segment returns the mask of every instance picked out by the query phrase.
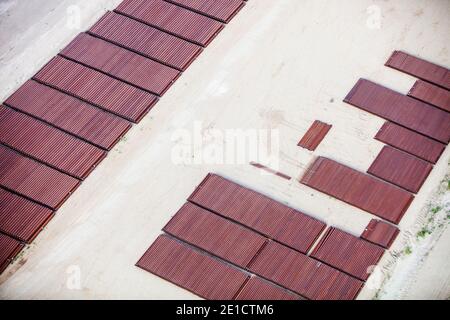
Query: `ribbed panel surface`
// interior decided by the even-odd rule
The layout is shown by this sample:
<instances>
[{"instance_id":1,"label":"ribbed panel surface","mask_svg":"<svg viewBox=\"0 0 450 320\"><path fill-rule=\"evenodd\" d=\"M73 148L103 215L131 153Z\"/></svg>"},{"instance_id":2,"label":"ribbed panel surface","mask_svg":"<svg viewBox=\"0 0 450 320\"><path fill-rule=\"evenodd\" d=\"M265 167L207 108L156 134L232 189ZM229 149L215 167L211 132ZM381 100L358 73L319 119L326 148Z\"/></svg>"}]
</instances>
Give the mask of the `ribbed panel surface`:
<instances>
[{"instance_id":1,"label":"ribbed panel surface","mask_svg":"<svg viewBox=\"0 0 450 320\"><path fill-rule=\"evenodd\" d=\"M299 296L273 284L258 277L252 277L245 285L242 290L236 298L236 300L299 300L303 300L303 298Z\"/></svg>"},{"instance_id":2,"label":"ribbed panel surface","mask_svg":"<svg viewBox=\"0 0 450 320\"><path fill-rule=\"evenodd\" d=\"M376 219L372 219L369 224L366 228L361 236L361 238L381 246L385 248L389 248L399 233L399 229L394 226L382 221Z\"/></svg>"},{"instance_id":3,"label":"ribbed panel surface","mask_svg":"<svg viewBox=\"0 0 450 320\"><path fill-rule=\"evenodd\" d=\"M314 151L319 145L328 133L332 126L317 120L316 120L302 138L298 145L302 147L311 151Z\"/></svg>"},{"instance_id":4,"label":"ribbed panel surface","mask_svg":"<svg viewBox=\"0 0 450 320\"><path fill-rule=\"evenodd\" d=\"M0 273L4 271L12 259L19 253L23 246L20 242L6 235L0 233Z\"/></svg>"},{"instance_id":5,"label":"ribbed panel surface","mask_svg":"<svg viewBox=\"0 0 450 320\"><path fill-rule=\"evenodd\" d=\"M409 92L408 95L415 98L427 103L431 104L445 111L450 112L450 91L439 87L424 81L418 80Z\"/></svg>"},{"instance_id":6,"label":"ribbed panel surface","mask_svg":"<svg viewBox=\"0 0 450 320\"><path fill-rule=\"evenodd\" d=\"M221 21L226 23L230 21L234 16L245 4L245 2L238 0L165 0L168 2L173 3L178 5L200 13L202 14Z\"/></svg>"}]
</instances>

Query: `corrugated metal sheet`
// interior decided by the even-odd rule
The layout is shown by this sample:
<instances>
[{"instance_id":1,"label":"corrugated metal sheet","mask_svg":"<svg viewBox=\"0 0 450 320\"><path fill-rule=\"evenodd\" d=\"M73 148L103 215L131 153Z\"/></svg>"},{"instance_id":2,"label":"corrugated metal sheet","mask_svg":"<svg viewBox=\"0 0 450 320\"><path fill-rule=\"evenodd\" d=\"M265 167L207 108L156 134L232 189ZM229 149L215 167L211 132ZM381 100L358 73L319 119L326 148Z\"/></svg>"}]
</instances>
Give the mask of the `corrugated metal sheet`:
<instances>
[{"instance_id":1,"label":"corrugated metal sheet","mask_svg":"<svg viewBox=\"0 0 450 320\"><path fill-rule=\"evenodd\" d=\"M444 67L440 66L416 57L410 55L404 52L398 51L394 51L392 55L385 65L408 74L443 87L450 91L450 73L448 69Z\"/></svg>"},{"instance_id":2,"label":"corrugated metal sheet","mask_svg":"<svg viewBox=\"0 0 450 320\"><path fill-rule=\"evenodd\" d=\"M53 216L53 211L19 196L0 188L0 231L19 240L30 243L38 233Z\"/></svg>"},{"instance_id":3,"label":"corrugated metal sheet","mask_svg":"<svg viewBox=\"0 0 450 320\"><path fill-rule=\"evenodd\" d=\"M438 109L410 97L408 97L389 89L364 79L360 79L347 96L344 101L356 107L423 134L447 144L450 139L450 113Z\"/></svg>"},{"instance_id":4,"label":"corrugated metal sheet","mask_svg":"<svg viewBox=\"0 0 450 320\"><path fill-rule=\"evenodd\" d=\"M237 224L218 216L191 203L186 203L163 229L167 233L232 263L245 268L265 243L266 239L262 236Z\"/></svg>"},{"instance_id":5,"label":"corrugated metal sheet","mask_svg":"<svg viewBox=\"0 0 450 320\"><path fill-rule=\"evenodd\" d=\"M222 22L227 23L232 19L245 4L245 2L238 0L165 0L167 1L186 8L204 15L218 20Z\"/></svg>"},{"instance_id":6,"label":"corrugated metal sheet","mask_svg":"<svg viewBox=\"0 0 450 320\"><path fill-rule=\"evenodd\" d=\"M179 70L185 70L202 51L202 47L179 38L124 16L112 12L107 12L89 31L89 33L138 53L142 55L172 67Z\"/></svg>"},{"instance_id":7,"label":"corrugated metal sheet","mask_svg":"<svg viewBox=\"0 0 450 320\"><path fill-rule=\"evenodd\" d=\"M34 79L73 95L97 106L134 122L138 122L153 106L158 100L156 96L117 80L99 72L58 56L54 58L35 75Z\"/></svg>"},{"instance_id":8,"label":"corrugated metal sheet","mask_svg":"<svg viewBox=\"0 0 450 320\"><path fill-rule=\"evenodd\" d=\"M298 144L298 146L302 147L311 151L314 151L319 145L332 127L332 126L317 120L316 120L309 129Z\"/></svg>"},{"instance_id":9,"label":"corrugated metal sheet","mask_svg":"<svg viewBox=\"0 0 450 320\"><path fill-rule=\"evenodd\" d=\"M360 237L373 243L381 246L387 249L390 247L396 238L400 231L398 228L388 223L376 219L372 219Z\"/></svg>"},{"instance_id":10,"label":"corrugated metal sheet","mask_svg":"<svg viewBox=\"0 0 450 320\"><path fill-rule=\"evenodd\" d=\"M35 159L77 178L84 179L106 155L106 152L101 149L46 124L29 116L0 105L0 142Z\"/></svg>"},{"instance_id":11,"label":"corrugated metal sheet","mask_svg":"<svg viewBox=\"0 0 450 320\"><path fill-rule=\"evenodd\" d=\"M209 174L190 197L188 200L198 205L242 224L261 233L270 238L285 244L302 252L306 253L324 229L326 225L322 222L308 216L304 214L254 191L248 189L214 174Z\"/></svg>"},{"instance_id":12,"label":"corrugated metal sheet","mask_svg":"<svg viewBox=\"0 0 450 320\"><path fill-rule=\"evenodd\" d=\"M65 49L59 53L64 57L75 60L90 67L106 73L121 80L145 90L161 95L165 92L180 75L179 71L154 61L110 43L81 32Z\"/></svg>"},{"instance_id":13,"label":"corrugated metal sheet","mask_svg":"<svg viewBox=\"0 0 450 320\"><path fill-rule=\"evenodd\" d=\"M115 10L115 11L172 34L184 39L203 46L208 45L213 39L223 28L223 24L217 21L191 11L161 0L124 0Z\"/></svg>"},{"instance_id":14,"label":"corrugated metal sheet","mask_svg":"<svg viewBox=\"0 0 450 320\"><path fill-rule=\"evenodd\" d=\"M0 273L3 272L12 260L20 251L23 247L23 245L18 241L6 235L0 233Z\"/></svg>"},{"instance_id":15,"label":"corrugated metal sheet","mask_svg":"<svg viewBox=\"0 0 450 320\"><path fill-rule=\"evenodd\" d=\"M0 185L6 188L56 210L76 188L79 185L80 181L45 165L23 156L5 147L0 145Z\"/></svg>"},{"instance_id":16,"label":"corrugated metal sheet","mask_svg":"<svg viewBox=\"0 0 450 320\"><path fill-rule=\"evenodd\" d=\"M355 277L365 281L370 275L374 266L378 263L384 253L384 249L378 246L345 232L332 227L327 232L313 251L311 256L329 265L347 273Z\"/></svg>"},{"instance_id":17,"label":"corrugated metal sheet","mask_svg":"<svg viewBox=\"0 0 450 320\"><path fill-rule=\"evenodd\" d=\"M270 242L262 251L250 266L250 270L261 276L295 292L306 298L314 300L350 300L355 298L363 285L363 282L344 273L328 266L312 258L274 242Z\"/></svg>"},{"instance_id":18,"label":"corrugated metal sheet","mask_svg":"<svg viewBox=\"0 0 450 320\"><path fill-rule=\"evenodd\" d=\"M5 104L25 113L42 120L54 126L105 149L110 149L131 126L129 122L121 118L101 110L76 98L70 96L32 80L28 81L6 100Z\"/></svg>"},{"instance_id":19,"label":"corrugated metal sheet","mask_svg":"<svg viewBox=\"0 0 450 320\"><path fill-rule=\"evenodd\" d=\"M206 299L215 300L229 300L233 299L248 277L245 273L203 253L193 249L179 242L164 235L161 235L155 241L138 262L137 266L158 276L192 292L197 295Z\"/></svg>"},{"instance_id":20,"label":"corrugated metal sheet","mask_svg":"<svg viewBox=\"0 0 450 320\"><path fill-rule=\"evenodd\" d=\"M405 128L390 122L386 122L379 131L375 137L378 140L423 159L432 163L436 163L439 159L445 149L445 145L437 141Z\"/></svg>"},{"instance_id":21,"label":"corrugated metal sheet","mask_svg":"<svg viewBox=\"0 0 450 320\"><path fill-rule=\"evenodd\" d=\"M386 145L381 151L368 170L368 173L373 175L379 178L394 184L407 190L414 193L418 192L431 171L433 167L430 163L404 152Z\"/></svg>"},{"instance_id":22,"label":"corrugated metal sheet","mask_svg":"<svg viewBox=\"0 0 450 320\"><path fill-rule=\"evenodd\" d=\"M256 168L261 169L265 171L270 173L287 180L291 180L292 178L289 176L279 171L277 171L262 164L254 162L250 162L250 165L254 166Z\"/></svg>"},{"instance_id":23,"label":"corrugated metal sheet","mask_svg":"<svg viewBox=\"0 0 450 320\"><path fill-rule=\"evenodd\" d=\"M310 167L302 178L301 183L361 209L369 212L391 222L398 224L407 209L414 198L412 194L395 186L331 160L323 157L318 157Z\"/></svg>"},{"instance_id":24,"label":"corrugated metal sheet","mask_svg":"<svg viewBox=\"0 0 450 320\"><path fill-rule=\"evenodd\" d=\"M267 300L304 300L303 298L295 294L290 292L283 288L275 285L258 277L252 277L244 286L243 288L236 298L236 300L258 300L262 301Z\"/></svg>"},{"instance_id":25,"label":"corrugated metal sheet","mask_svg":"<svg viewBox=\"0 0 450 320\"><path fill-rule=\"evenodd\" d=\"M445 111L450 112L450 91L431 84L422 80L418 80L413 86L409 92L408 95L415 98L427 103L431 104Z\"/></svg>"}]
</instances>

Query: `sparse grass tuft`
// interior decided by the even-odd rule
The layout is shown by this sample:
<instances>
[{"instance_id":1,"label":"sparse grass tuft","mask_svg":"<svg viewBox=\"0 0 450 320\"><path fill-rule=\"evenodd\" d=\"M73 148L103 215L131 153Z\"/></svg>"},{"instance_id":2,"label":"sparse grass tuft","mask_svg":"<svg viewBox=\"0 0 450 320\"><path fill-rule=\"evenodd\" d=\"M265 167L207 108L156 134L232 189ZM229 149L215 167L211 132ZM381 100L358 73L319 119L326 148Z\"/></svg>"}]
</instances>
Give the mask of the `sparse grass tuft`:
<instances>
[{"instance_id":1,"label":"sparse grass tuft","mask_svg":"<svg viewBox=\"0 0 450 320\"><path fill-rule=\"evenodd\" d=\"M425 227L417 233L417 238L424 238L428 235L431 234L431 231Z\"/></svg>"},{"instance_id":2,"label":"sparse grass tuft","mask_svg":"<svg viewBox=\"0 0 450 320\"><path fill-rule=\"evenodd\" d=\"M407 246L404 250L404 254L406 255L410 255L412 252L412 248L409 246Z\"/></svg>"},{"instance_id":3,"label":"sparse grass tuft","mask_svg":"<svg viewBox=\"0 0 450 320\"><path fill-rule=\"evenodd\" d=\"M435 214L442 210L442 207L441 206L437 206L437 207L431 209L431 211L434 215Z\"/></svg>"}]
</instances>

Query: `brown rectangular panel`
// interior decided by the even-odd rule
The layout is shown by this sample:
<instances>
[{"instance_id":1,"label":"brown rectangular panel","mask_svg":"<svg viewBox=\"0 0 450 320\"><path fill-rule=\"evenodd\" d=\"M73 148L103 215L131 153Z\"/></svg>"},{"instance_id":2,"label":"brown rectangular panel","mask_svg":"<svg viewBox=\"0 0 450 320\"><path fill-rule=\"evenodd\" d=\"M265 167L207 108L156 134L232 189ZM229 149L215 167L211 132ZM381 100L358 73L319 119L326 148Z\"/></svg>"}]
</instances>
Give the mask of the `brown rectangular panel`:
<instances>
[{"instance_id":1,"label":"brown rectangular panel","mask_svg":"<svg viewBox=\"0 0 450 320\"><path fill-rule=\"evenodd\" d=\"M60 172L45 165L23 156L8 148L0 145L0 185L7 189L52 208L57 209L78 186L80 181L70 176Z\"/></svg>"},{"instance_id":2,"label":"brown rectangular panel","mask_svg":"<svg viewBox=\"0 0 450 320\"><path fill-rule=\"evenodd\" d=\"M141 258L136 265L141 268L177 285L203 298L213 300L232 300L248 278L247 274L231 266L200 251L195 250L176 240L161 234Z\"/></svg>"},{"instance_id":3,"label":"brown rectangular panel","mask_svg":"<svg viewBox=\"0 0 450 320\"><path fill-rule=\"evenodd\" d=\"M403 127L390 122L386 122L379 131L375 137L375 139L390 145L398 149L402 150L432 163L436 163L439 159L446 147L444 144Z\"/></svg>"},{"instance_id":4,"label":"brown rectangular panel","mask_svg":"<svg viewBox=\"0 0 450 320\"><path fill-rule=\"evenodd\" d=\"M375 219L372 219L360 237L373 243L381 246L387 249L391 246L400 231L398 228L386 222Z\"/></svg>"},{"instance_id":5,"label":"brown rectangular panel","mask_svg":"<svg viewBox=\"0 0 450 320\"><path fill-rule=\"evenodd\" d=\"M21 250L23 248L23 244L22 244L18 241L6 235L0 233L0 273L2 273L13 259Z\"/></svg>"},{"instance_id":6,"label":"brown rectangular panel","mask_svg":"<svg viewBox=\"0 0 450 320\"><path fill-rule=\"evenodd\" d=\"M138 122L153 106L158 100L156 96L99 72L59 56L54 58L41 69L34 77L34 79L50 86L77 97L83 100L134 122Z\"/></svg>"},{"instance_id":7,"label":"brown rectangular panel","mask_svg":"<svg viewBox=\"0 0 450 320\"><path fill-rule=\"evenodd\" d=\"M251 265L249 269L259 275L282 286L291 290L308 299L317 300L348 300L355 299L363 284L363 282L342 272L305 255L274 242L270 242L261 252Z\"/></svg>"},{"instance_id":8,"label":"brown rectangular panel","mask_svg":"<svg viewBox=\"0 0 450 320\"><path fill-rule=\"evenodd\" d=\"M203 46L208 45L212 40L223 28L223 24L215 20L167 2L160 0L125 0L114 10L117 12L135 19L142 22L184 39Z\"/></svg>"},{"instance_id":9,"label":"brown rectangular panel","mask_svg":"<svg viewBox=\"0 0 450 320\"><path fill-rule=\"evenodd\" d=\"M45 225L53 216L53 211L47 208L0 188L0 231L21 241L25 241L29 244Z\"/></svg>"},{"instance_id":10,"label":"brown rectangular panel","mask_svg":"<svg viewBox=\"0 0 450 320\"><path fill-rule=\"evenodd\" d=\"M266 238L250 230L199 207L191 203L186 203L176 214L164 228L165 232L221 258L239 266L245 268L266 242Z\"/></svg>"},{"instance_id":11,"label":"brown rectangular panel","mask_svg":"<svg viewBox=\"0 0 450 320\"><path fill-rule=\"evenodd\" d=\"M332 126L317 120L316 120L309 129L298 144L300 146L313 152L319 145L328 133Z\"/></svg>"},{"instance_id":12,"label":"brown rectangular panel","mask_svg":"<svg viewBox=\"0 0 450 320\"><path fill-rule=\"evenodd\" d=\"M417 80L409 92L408 95L412 97L422 101L433 105L445 111L450 112L450 91L421 80Z\"/></svg>"},{"instance_id":13,"label":"brown rectangular panel","mask_svg":"<svg viewBox=\"0 0 450 320\"><path fill-rule=\"evenodd\" d=\"M441 110L417 100L394 91L387 88L364 79L360 79L347 96L344 101L354 106L420 133L447 144L450 139L450 113Z\"/></svg>"},{"instance_id":14,"label":"brown rectangular panel","mask_svg":"<svg viewBox=\"0 0 450 320\"><path fill-rule=\"evenodd\" d=\"M304 253L306 253L324 229L326 224L318 220L308 216L283 204L214 174L209 174L190 197L189 201L207 209L244 225L266 236L289 246Z\"/></svg>"},{"instance_id":15,"label":"brown rectangular panel","mask_svg":"<svg viewBox=\"0 0 450 320\"><path fill-rule=\"evenodd\" d=\"M392 183L409 191L414 193L418 192L431 171L433 167L430 163L404 152L386 145L379 154L368 170L368 173L386 181Z\"/></svg>"},{"instance_id":16,"label":"brown rectangular panel","mask_svg":"<svg viewBox=\"0 0 450 320\"><path fill-rule=\"evenodd\" d=\"M202 47L159 30L137 21L113 12L108 12L88 31L89 33L135 52L176 69L184 71L202 51Z\"/></svg>"},{"instance_id":17,"label":"brown rectangular panel","mask_svg":"<svg viewBox=\"0 0 450 320\"><path fill-rule=\"evenodd\" d=\"M55 128L48 125L25 114L21 113L0 105L0 141L1 143L59 170L80 179L84 179L106 155L105 151Z\"/></svg>"},{"instance_id":18,"label":"brown rectangular panel","mask_svg":"<svg viewBox=\"0 0 450 320\"><path fill-rule=\"evenodd\" d=\"M311 256L331 266L347 273L355 277L364 281L369 277L374 267L379 261L384 253L384 249L376 245L354 236L350 234L332 227L327 232L312 252Z\"/></svg>"},{"instance_id":19,"label":"brown rectangular panel","mask_svg":"<svg viewBox=\"0 0 450 320\"><path fill-rule=\"evenodd\" d=\"M236 298L236 300L274 300L272 301L281 300L304 300L304 298L285 289L267 281L261 278L255 276L255 277L250 278L248 282L244 286Z\"/></svg>"},{"instance_id":20,"label":"brown rectangular panel","mask_svg":"<svg viewBox=\"0 0 450 320\"><path fill-rule=\"evenodd\" d=\"M310 167L302 178L301 183L336 198L340 200L392 222L398 224L407 209L414 198L412 194L402 189L371 176L343 165L330 159L322 157L318 157Z\"/></svg>"},{"instance_id":21,"label":"brown rectangular panel","mask_svg":"<svg viewBox=\"0 0 450 320\"><path fill-rule=\"evenodd\" d=\"M161 95L166 91L181 73L177 70L147 58L98 38L96 38L85 33L81 33L64 49L59 54L65 57L71 59L124 81L145 90Z\"/></svg>"},{"instance_id":22,"label":"brown rectangular panel","mask_svg":"<svg viewBox=\"0 0 450 320\"><path fill-rule=\"evenodd\" d=\"M430 62L410 55L404 52L398 51L395 50L385 65L408 74L418 78L435 84L450 90L450 73L448 69L444 67L434 64Z\"/></svg>"},{"instance_id":23,"label":"brown rectangular panel","mask_svg":"<svg viewBox=\"0 0 450 320\"><path fill-rule=\"evenodd\" d=\"M12 95L5 102L6 105L37 118L67 132L105 149L110 149L131 126L129 122L121 118L111 114L71 96L32 80L30 80L23 85Z\"/></svg>"},{"instance_id":24,"label":"brown rectangular panel","mask_svg":"<svg viewBox=\"0 0 450 320\"><path fill-rule=\"evenodd\" d=\"M189 9L222 22L227 23L232 19L245 4L242 0L166 0L166 1Z\"/></svg>"}]
</instances>

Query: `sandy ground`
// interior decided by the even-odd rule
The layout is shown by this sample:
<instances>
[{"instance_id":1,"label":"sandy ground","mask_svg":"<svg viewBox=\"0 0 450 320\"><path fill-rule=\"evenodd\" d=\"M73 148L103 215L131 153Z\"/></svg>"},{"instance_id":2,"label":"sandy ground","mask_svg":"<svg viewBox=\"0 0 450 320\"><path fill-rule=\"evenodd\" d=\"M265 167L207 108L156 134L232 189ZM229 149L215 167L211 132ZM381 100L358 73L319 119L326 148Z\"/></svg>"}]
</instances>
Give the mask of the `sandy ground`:
<instances>
[{"instance_id":1,"label":"sandy ground","mask_svg":"<svg viewBox=\"0 0 450 320\"><path fill-rule=\"evenodd\" d=\"M365 171L384 145L372 139L384 121L341 102L358 78L365 77L404 93L415 83L413 78L382 66L394 49L402 49L448 66L449 1L397 0L386 1L342 0L259 0L251 1L183 75L143 121L133 128L62 208L40 236L0 278L0 298L101 299L197 299L194 295L133 266L159 233L162 228L208 172L215 172L359 236L371 219L371 215L299 184L297 180L317 154L325 156ZM105 10L113 8L119 1L81 1L34 0L30 1L0 1L0 98L4 99L63 47L80 31L87 29ZM267 175L247 164L237 165L175 164L171 152L182 144L174 133L183 128L194 135L194 127L200 122L207 146L220 146L220 138L210 139L210 129L276 129L280 137L280 170L295 178L290 181ZM424 275L435 272L449 280L447 231L436 243L423 267L426 271L417 273L414 285L424 298L442 298L449 289L448 285L439 288ZM401 223L402 235L393 247L392 252L403 250L403 240L417 224L421 213L447 172L450 153L447 149ZM314 154L295 145L315 119L333 124L332 130ZM68 27L67 7L76 4L81 8L80 30ZM358 298L371 300L379 290L379 286L367 286ZM388 254L380 263L385 276L393 265L393 256ZM405 283L399 280L390 292L401 291ZM398 278L393 274L388 281Z\"/></svg>"}]
</instances>

